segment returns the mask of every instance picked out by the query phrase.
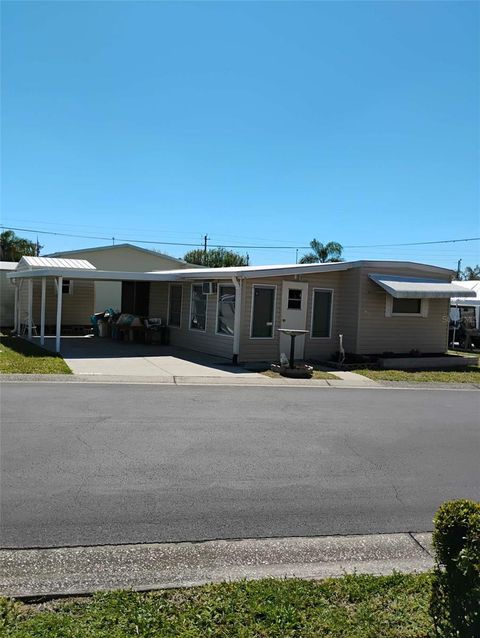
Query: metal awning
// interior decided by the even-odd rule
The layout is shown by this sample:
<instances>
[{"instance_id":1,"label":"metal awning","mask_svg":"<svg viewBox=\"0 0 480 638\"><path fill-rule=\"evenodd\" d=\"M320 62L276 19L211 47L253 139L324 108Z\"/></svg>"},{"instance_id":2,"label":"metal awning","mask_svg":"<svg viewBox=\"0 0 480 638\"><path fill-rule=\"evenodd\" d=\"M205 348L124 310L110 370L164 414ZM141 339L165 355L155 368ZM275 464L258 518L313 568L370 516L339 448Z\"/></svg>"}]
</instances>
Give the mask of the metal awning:
<instances>
[{"instance_id":1,"label":"metal awning","mask_svg":"<svg viewBox=\"0 0 480 638\"><path fill-rule=\"evenodd\" d=\"M403 277L396 275L387 275L370 273L368 277L382 288L394 298L449 298L462 296L463 297L475 297L475 293L448 281L444 281L421 278Z\"/></svg>"}]
</instances>

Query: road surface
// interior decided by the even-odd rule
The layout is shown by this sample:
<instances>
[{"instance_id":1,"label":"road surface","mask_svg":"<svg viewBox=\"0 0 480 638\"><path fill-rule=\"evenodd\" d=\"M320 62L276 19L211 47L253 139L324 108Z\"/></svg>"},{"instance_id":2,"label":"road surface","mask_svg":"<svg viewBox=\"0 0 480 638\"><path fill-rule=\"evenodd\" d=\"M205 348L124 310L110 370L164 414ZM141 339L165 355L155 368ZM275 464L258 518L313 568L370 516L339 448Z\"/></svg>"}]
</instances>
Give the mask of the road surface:
<instances>
[{"instance_id":1,"label":"road surface","mask_svg":"<svg viewBox=\"0 0 480 638\"><path fill-rule=\"evenodd\" d=\"M43 547L255 537L418 531L430 531L432 517L440 502L453 497L479 498L480 488L479 391L237 387L11 383L2 387L1 490L2 522L2 547Z\"/></svg>"}]
</instances>

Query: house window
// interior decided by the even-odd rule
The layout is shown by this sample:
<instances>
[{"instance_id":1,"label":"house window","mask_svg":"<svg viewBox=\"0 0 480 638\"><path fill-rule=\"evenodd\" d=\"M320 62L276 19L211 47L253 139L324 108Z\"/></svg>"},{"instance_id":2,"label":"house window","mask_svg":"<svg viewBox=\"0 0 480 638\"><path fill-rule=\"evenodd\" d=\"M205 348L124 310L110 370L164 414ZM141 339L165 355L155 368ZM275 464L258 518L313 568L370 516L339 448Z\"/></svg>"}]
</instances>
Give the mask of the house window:
<instances>
[{"instance_id":1,"label":"house window","mask_svg":"<svg viewBox=\"0 0 480 638\"><path fill-rule=\"evenodd\" d=\"M235 286L219 285L218 290L217 317L217 333L224 335L233 336L234 332L235 299Z\"/></svg>"},{"instance_id":2,"label":"house window","mask_svg":"<svg viewBox=\"0 0 480 638\"><path fill-rule=\"evenodd\" d=\"M296 289L288 288L288 309L296 309L301 310L302 296L302 289Z\"/></svg>"},{"instance_id":3,"label":"house window","mask_svg":"<svg viewBox=\"0 0 480 638\"><path fill-rule=\"evenodd\" d=\"M205 331L206 326L207 295L203 293L203 288L202 284L193 284L191 291L190 325L190 329Z\"/></svg>"},{"instance_id":4,"label":"house window","mask_svg":"<svg viewBox=\"0 0 480 638\"><path fill-rule=\"evenodd\" d=\"M174 327L180 327L181 323L182 295L182 285L175 285L171 284L169 290L169 300L168 321L168 325Z\"/></svg>"},{"instance_id":5,"label":"house window","mask_svg":"<svg viewBox=\"0 0 480 638\"><path fill-rule=\"evenodd\" d=\"M416 317L427 317L428 315L429 304L427 298L395 298L388 294L386 296L386 303L385 316L387 317L398 316L409 317L407 316Z\"/></svg>"},{"instance_id":6,"label":"house window","mask_svg":"<svg viewBox=\"0 0 480 638\"><path fill-rule=\"evenodd\" d=\"M312 313L311 336L313 338L330 338L331 334L332 310L333 291L331 290L314 289L313 294Z\"/></svg>"},{"instance_id":7,"label":"house window","mask_svg":"<svg viewBox=\"0 0 480 638\"><path fill-rule=\"evenodd\" d=\"M69 295L73 294L73 281L69 279L64 279L62 282L62 294L69 294Z\"/></svg>"},{"instance_id":8,"label":"house window","mask_svg":"<svg viewBox=\"0 0 480 638\"><path fill-rule=\"evenodd\" d=\"M275 287L269 286L253 286L253 302L251 328L251 338L273 338L274 313L275 305Z\"/></svg>"},{"instance_id":9,"label":"house window","mask_svg":"<svg viewBox=\"0 0 480 638\"><path fill-rule=\"evenodd\" d=\"M392 314L421 314L421 299L417 298L393 298L392 305Z\"/></svg>"}]
</instances>

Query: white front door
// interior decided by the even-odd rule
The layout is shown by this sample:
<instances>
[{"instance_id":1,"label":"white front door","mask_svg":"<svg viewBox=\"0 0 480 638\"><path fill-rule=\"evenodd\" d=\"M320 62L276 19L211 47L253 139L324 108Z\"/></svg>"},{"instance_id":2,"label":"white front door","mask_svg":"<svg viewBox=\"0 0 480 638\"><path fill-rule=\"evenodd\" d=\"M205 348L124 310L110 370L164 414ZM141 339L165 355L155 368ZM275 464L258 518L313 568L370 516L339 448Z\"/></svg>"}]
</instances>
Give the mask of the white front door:
<instances>
[{"instance_id":1,"label":"white front door","mask_svg":"<svg viewBox=\"0 0 480 638\"><path fill-rule=\"evenodd\" d=\"M281 323L280 328L287 329L306 330L306 325L308 283L303 282L285 281L284 280L282 290ZM295 359L304 359L305 335L300 335L295 338ZM289 357L291 337L280 332L280 352Z\"/></svg>"}]
</instances>

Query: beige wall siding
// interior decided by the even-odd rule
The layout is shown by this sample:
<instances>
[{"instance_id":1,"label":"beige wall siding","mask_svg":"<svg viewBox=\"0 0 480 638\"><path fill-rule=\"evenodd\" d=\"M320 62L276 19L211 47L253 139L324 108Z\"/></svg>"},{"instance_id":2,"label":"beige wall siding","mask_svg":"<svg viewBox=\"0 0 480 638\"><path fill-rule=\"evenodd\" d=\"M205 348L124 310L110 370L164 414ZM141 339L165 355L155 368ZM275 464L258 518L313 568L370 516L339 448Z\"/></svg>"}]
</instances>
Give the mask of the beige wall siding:
<instances>
[{"instance_id":1,"label":"beige wall siding","mask_svg":"<svg viewBox=\"0 0 480 638\"><path fill-rule=\"evenodd\" d=\"M446 351L448 343L449 309L450 299L428 299L428 315L424 317L389 317L385 316L387 293L368 278L368 271L362 268L361 277L361 296L359 334L357 353L362 354L376 354L384 352L403 353L415 349L425 353L440 353ZM425 276L425 272L414 268L401 270L395 269L382 268L382 274L398 274L404 276L420 277ZM427 275L431 279L446 280L436 275Z\"/></svg>"},{"instance_id":2,"label":"beige wall siding","mask_svg":"<svg viewBox=\"0 0 480 638\"><path fill-rule=\"evenodd\" d=\"M170 327L170 341L172 345L231 359L233 352L233 338L216 334L217 306L217 294L207 295L207 304L206 331L189 330L190 316L191 283L182 283L182 300L181 327ZM150 315L168 320L168 304L169 284L165 282L152 282L150 288Z\"/></svg>"},{"instance_id":3,"label":"beige wall siding","mask_svg":"<svg viewBox=\"0 0 480 638\"><path fill-rule=\"evenodd\" d=\"M119 246L111 249L101 250L89 250L72 252L65 254L65 258L76 259L86 259L100 270L128 271L133 272L144 272L156 270L167 270L185 268L191 267L191 265L170 259L166 258L160 254L152 254L126 246ZM58 257L62 254L58 252Z\"/></svg>"},{"instance_id":4,"label":"beige wall siding","mask_svg":"<svg viewBox=\"0 0 480 638\"><path fill-rule=\"evenodd\" d=\"M7 274L13 271L0 270L0 326L5 327L13 327L14 323L15 286L7 278Z\"/></svg>"},{"instance_id":5,"label":"beige wall siding","mask_svg":"<svg viewBox=\"0 0 480 638\"><path fill-rule=\"evenodd\" d=\"M351 349L355 348L358 318L359 278L358 272L345 271L320 274L302 275L296 280L308 283L308 290L306 322L306 329L310 331L305 338L305 358L322 360L329 359L339 348L339 334L343 334L345 347ZM243 280L242 326L239 361L277 361L279 357L279 337L278 328L281 327L282 289L283 281L295 281L293 278L277 278ZM254 339L250 338L253 291L253 285L274 285L276 289L274 333L273 339ZM316 288L333 290L332 317L331 332L329 338L316 339L311 337L311 328L313 293Z\"/></svg>"},{"instance_id":6,"label":"beige wall siding","mask_svg":"<svg viewBox=\"0 0 480 638\"><path fill-rule=\"evenodd\" d=\"M90 318L94 310L94 282L85 280L73 280L73 294L63 294L62 303L62 325L90 325ZM56 322L56 313L57 295L53 278L47 278L46 295L46 325L53 326ZM40 325L41 299L41 280L37 279L33 281L33 320L37 327ZM24 278L20 294L21 312L21 323L26 323L28 315L28 281Z\"/></svg>"}]
</instances>

